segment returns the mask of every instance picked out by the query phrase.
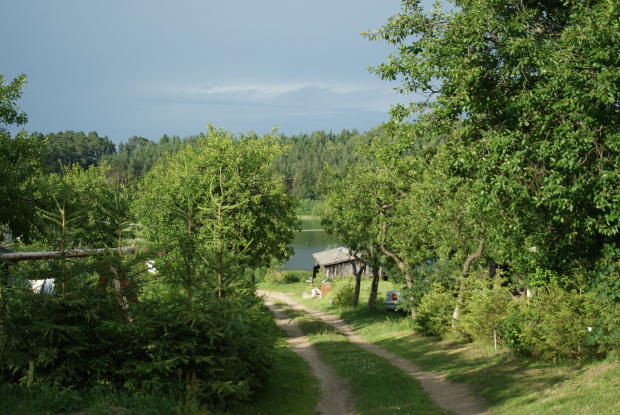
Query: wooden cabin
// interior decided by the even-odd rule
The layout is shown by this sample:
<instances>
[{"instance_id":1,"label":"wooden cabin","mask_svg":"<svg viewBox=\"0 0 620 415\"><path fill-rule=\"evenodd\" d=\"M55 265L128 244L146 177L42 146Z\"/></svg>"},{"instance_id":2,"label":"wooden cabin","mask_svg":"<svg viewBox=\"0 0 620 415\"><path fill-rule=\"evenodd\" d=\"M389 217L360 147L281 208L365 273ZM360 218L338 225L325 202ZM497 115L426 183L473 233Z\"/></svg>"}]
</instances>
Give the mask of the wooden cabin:
<instances>
[{"instance_id":1,"label":"wooden cabin","mask_svg":"<svg viewBox=\"0 0 620 415\"><path fill-rule=\"evenodd\" d=\"M347 248L341 247L312 254L315 260L315 265L313 269L313 279L321 269L328 279L331 279L339 277L345 277L353 274L353 266L354 262L357 270L364 265L361 262L356 260ZM372 272L370 268L366 267L363 274L365 276L371 276Z\"/></svg>"}]
</instances>

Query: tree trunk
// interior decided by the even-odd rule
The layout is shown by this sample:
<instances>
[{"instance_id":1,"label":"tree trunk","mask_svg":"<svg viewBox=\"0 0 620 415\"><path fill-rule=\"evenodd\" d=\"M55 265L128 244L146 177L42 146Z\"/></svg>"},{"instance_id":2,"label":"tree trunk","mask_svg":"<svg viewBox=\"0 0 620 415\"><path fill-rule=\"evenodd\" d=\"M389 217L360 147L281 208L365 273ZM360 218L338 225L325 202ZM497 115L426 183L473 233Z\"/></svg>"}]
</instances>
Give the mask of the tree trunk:
<instances>
[{"instance_id":1,"label":"tree trunk","mask_svg":"<svg viewBox=\"0 0 620 415\"><path fill-rule=\"evenodd\" d=\"M387 249L386 248L384 243L381 244L381 249L385 254L393 259L404 274L408 288L411 289L413 285L412 280L409 273L408 274L408 269L407 264L402 261L397 255ZM416 313L412 306L411 311L411 315L412 319L416 319ZM408 299L413 303L413 296Z\"/></svg>"},{"instance_id":2,"label":"tree trunk","mask_svg":"<svg viewBox=\"0 0 620 415\"><path fill-rule=\"evenodd\" d=\"M375 309L378 288L379 280L380 278L378 270L374 267L373 266L372 273L373 277L372 281L370 294L368 300L367 307L370 309Z\"/></svg>"},{"instance_id":3,"label":"tree trunk","mask_svg":"<svg viewBox=\"0 0 620 415\"><path fill-rule=\"evenodd\" d=\"M61 251L46 251L42 252L20 252L0 253L0 261L15 262L48 259L57 259L62 258L63 252ZM115 249L101 248L102 249L84 250L70 250L64 251L65 258L75 258L91 256L110 255L119 252ZM131 247L127 247L125 248L121 248L121 253L135 253L137 248Z\"/></svg>"},{"instance_id":4,"label":"tree trunk","mask_svg":"<svg viewBox=\"0 0 620 415\"><path fill-rule=\"evenodd\" d=\"M470 267L473 261L481 257L483 252L485 240L481 238L477 251L469 255L466 260L463 266L463 270L461 282L458 295L457 304L452 316L453 322L452 324L454 328L459 318L459 306L463 304L464 300L463 296L465 288L465 281L469 273Z\"/></svg>"},{"instance_id":5,"label":"tree trunk","mask_svg":"<svg viewBox=\"0 0 620 415\"><path fill-rule=\"evenodd\" d=\"M365 269L366 264L362 265L358 271L356 266L356 262L358 258L356 254L353 255L355 259L352 264L353 272L356 281L352 303L353 306L357 306L359 302L359 298L361 283L361 276Z\"/></svg>"}]
</instances>

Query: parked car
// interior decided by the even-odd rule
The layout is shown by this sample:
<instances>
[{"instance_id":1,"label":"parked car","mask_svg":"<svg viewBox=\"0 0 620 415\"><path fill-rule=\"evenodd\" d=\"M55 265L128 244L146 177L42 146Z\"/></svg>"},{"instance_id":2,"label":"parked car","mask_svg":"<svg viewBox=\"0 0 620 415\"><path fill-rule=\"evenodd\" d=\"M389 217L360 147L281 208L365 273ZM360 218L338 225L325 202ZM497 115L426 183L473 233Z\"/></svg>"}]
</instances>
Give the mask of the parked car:
<instances>
[{"instance_id":1,"label":"parked car","mask_svg":"<svg viewBox=\"0 0 620 415\"><path fill-rule=\"evenodd\" d=\"M400 292L397 290L389 290L391 291L387 291L386 298L385 303L384 301L384 306L387 311L396 311L397 308L399 304L399 298Z\"/></svg>"}]
</instances>

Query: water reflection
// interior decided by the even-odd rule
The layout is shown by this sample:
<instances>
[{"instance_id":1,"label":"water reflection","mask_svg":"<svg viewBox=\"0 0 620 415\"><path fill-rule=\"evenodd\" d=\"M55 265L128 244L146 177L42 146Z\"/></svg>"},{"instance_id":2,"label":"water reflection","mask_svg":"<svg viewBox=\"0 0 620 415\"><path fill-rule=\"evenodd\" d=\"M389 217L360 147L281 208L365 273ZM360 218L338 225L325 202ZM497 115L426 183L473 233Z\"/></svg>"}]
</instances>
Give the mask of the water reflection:
<instances>
[{"instance_id":1,"label":"water reflection","mask_svg":"<svg viewBox=\"0 0 620 415\"><path fill-rule=\"evenodd\" d=\"M296 237L291 244L295 251L294 255L290 258L289 262L284 265L283 270L303 270L312 271L315 261L311 254L324 250L329 246L335 246L336 243L322 228L319 218L314 219L302 219L302 231L297 233Z\"/></svg>"}]
</instances>

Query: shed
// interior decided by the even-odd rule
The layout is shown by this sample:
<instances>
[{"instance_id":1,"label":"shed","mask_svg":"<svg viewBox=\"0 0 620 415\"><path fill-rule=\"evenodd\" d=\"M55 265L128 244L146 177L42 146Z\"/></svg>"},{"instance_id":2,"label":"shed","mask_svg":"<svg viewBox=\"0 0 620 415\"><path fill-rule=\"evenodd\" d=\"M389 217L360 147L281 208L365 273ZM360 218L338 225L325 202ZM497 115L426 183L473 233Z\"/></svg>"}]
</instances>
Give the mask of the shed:
<instances>
[{"instance_id":1,"label":"shed","mask_svg":"<svg viewBox=\"0 0 620 415\"><path fill-rule=\"evenodd\" d=\"M364 264L356 259L349 251L349 249L342 247L331 249L312 254L315 260L315 265L313 269L313 280L320 268L329 280L338 277L344 277L353 274L353 266L354 262L357 270ZM372 273L370 268L366 266L363 275L370 276Z\"/></svg>"}]
</instances>

